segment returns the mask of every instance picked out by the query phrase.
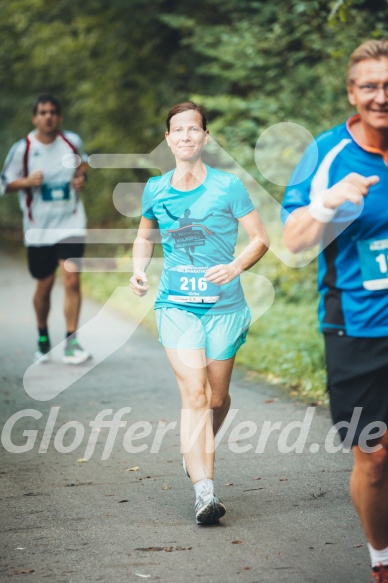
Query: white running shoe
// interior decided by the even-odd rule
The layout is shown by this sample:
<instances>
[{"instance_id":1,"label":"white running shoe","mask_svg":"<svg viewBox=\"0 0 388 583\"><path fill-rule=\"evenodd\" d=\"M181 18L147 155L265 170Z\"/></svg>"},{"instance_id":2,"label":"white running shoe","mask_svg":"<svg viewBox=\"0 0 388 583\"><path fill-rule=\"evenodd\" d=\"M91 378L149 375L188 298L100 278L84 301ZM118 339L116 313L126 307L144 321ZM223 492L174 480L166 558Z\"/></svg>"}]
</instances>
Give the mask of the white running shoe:
<instances>
[{"instance_id":1,"label":"white running shoe","mask_svg":"<svg viewBox=\"0 0 388 583\"><path fill-rule=\"evenodd\" d=\"M222 502L218 498L211 494L210 490L206 489L199 495L195 503L196 521L198 525L212 524L217 523L220 518L225 515L226 509Z\"/></svg>"},{"instance_id":2,"label":"white running shoe","mask_svg":"<svg viewBox=\"0 0 388 583\"><path fill-rule=\"evenodd\" d=\"M80 364L86 361L91 358L91 355L81 347L77 340L78 339L71 339L68 343L65 349L63 360L64 364Z\"/></svg>"}]
</instances>

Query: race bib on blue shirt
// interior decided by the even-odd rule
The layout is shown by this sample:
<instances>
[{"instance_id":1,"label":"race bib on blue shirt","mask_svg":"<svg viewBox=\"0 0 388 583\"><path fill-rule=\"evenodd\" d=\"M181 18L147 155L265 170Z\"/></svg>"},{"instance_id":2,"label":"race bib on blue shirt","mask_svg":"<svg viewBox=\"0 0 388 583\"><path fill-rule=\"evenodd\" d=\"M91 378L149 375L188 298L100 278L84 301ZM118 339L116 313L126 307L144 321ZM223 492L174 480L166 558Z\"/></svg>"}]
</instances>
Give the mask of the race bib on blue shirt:
<instances>
[{"instance_id":1,"label":"race bib on blue shirt","mask_svg":"<svg viewBox=\"0 0 388 583\"><path fill-rule=\"evenodd\" d=\"M41 189L41 194L43 201L48 202L70 200L70 183L65 183L63 184L42 184Z\"/></svg>"},{"instance_id":2,"label":"race bib on blue shirt","mask_svg":"<svg viewBox=\"0 0 388 583\"><path fill-rule=\"evenodd\" d=\"M360 260L363 283L364 288L371 291L388 289L388 239L383 239L379 240L375 240L357 241L358 252Z\"/></svg>"},{"instance_id":3,"label":"race bib on blue shirt","mask_svg":"<svg viewBox=\"0 0 388 583\"><path fill-rule=\"evenodd\" d=\"M182 303L216 303L220 297L220 291L219 286L205 280L204 275L209 267L183 266L168 269L168 300L173 302Z\"/></svg>"}]
</instances>

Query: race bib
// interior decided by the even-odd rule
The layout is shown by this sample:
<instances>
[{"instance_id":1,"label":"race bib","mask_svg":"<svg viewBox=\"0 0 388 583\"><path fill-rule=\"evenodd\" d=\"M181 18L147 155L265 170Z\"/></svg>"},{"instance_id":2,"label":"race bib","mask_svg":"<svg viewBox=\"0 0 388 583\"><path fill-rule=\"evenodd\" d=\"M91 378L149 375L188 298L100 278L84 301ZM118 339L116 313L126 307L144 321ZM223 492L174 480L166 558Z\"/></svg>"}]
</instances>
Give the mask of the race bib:
<instances>
[{"instance_id":1,"label":"race bib","mask_svg":"<svg viewBox=\"0 0 388 583\"><path fill-rule=\"evenodd\" d=\"M70 198L70 183L66 183L62 184L42 184L41 188L41 192L42 200L46 202L60 201L69 200Z\"/></svg>"},{"instance_id":2,"label":"race bib","mask_svg":"<svg viewBox=\"0 0 388 583\"><path fill-rule=\"evenodd\" d=\"M219 286L205 280L204 275L209 267L183 266L168 269L168 300L180 303L215 303L219 300L220 296Z\"/></svg>"},{"instance_id":3,"label":"race bib","mask_svg":"<svg viewBox=\"0 0 388 583\"><path fill-rule=\"evenodd\" d=\"M384 239L380 240L375 240L357 241L358 252L360 260L363 283L363 287L368 290L374 291L379 290L388 289L388 239Z\"/></svg>"}]
</instances>

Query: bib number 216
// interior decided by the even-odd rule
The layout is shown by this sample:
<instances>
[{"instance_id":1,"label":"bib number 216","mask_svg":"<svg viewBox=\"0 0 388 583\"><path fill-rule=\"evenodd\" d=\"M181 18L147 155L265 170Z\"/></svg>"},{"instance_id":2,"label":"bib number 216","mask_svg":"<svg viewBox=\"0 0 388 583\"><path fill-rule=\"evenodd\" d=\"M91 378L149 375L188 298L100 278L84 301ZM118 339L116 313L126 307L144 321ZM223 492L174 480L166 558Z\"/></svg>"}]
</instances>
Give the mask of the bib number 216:
<instances>
[{"instance_id":1,"label":"bib number 216","mask_svg":"<svg viewBox=\"0 0 388 583\"><path fill-rule=\"evenodd\" d=\"M180 266L168 269L168 300L181 303L193 302L198 303L206 303L210 304L215 303L220 299L220 291L219 286L207 281L204 276L209 267L205 266L201 267L193 266Z\"/></svg>"},{"instance_id":2,"label":"bib number 216","mask_svg":"<svg viewBox=\"0 0 388 583\"><path fill-rule=\"evenodd\" d=\"M180 290L185 291L206 291L208 286L206 280L203 278L196 279L195 277L187 278L189 277L181 277L180 280L181 284L180 286Z\"/></svg>"}]
</instances>

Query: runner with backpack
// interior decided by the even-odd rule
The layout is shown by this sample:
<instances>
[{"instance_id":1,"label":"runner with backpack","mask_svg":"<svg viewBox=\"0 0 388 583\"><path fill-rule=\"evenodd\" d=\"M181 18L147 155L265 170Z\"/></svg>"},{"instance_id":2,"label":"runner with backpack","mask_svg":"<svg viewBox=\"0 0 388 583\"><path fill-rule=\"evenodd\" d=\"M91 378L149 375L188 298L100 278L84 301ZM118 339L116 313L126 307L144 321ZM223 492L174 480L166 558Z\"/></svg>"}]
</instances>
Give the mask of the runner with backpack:
<instances>
[{"instance_id":1,"label":"runner with backpack","mask_svg":"<svg viewBox=\"0 0 388 583\"><path fill-rule=\"evenodd\" d=\"M79 273L86 232L86 217L83 204L78 193L84 188L86 180L87 160L80 137L72 132L62 132L59 128L62 121L60 103L53 95L45 94L37 98L33 108L32 122L36 129L13 145L7 156L1 176L2 194L19 191L19 202L23 217L24 242L27 250L29 272L37 282L33 300L38 330L38 343L34 358L39 364L49 362L51 346L48 328L48 317L50 309L50 299L56 271L59 266L65 292L64 311L66 326L66 343L63 359L66 364L80 364L91 357L80 345L76 336L81 303L80 277ZM65 267L65 261L70 270Z\"/></svg>"}]
</instances>

